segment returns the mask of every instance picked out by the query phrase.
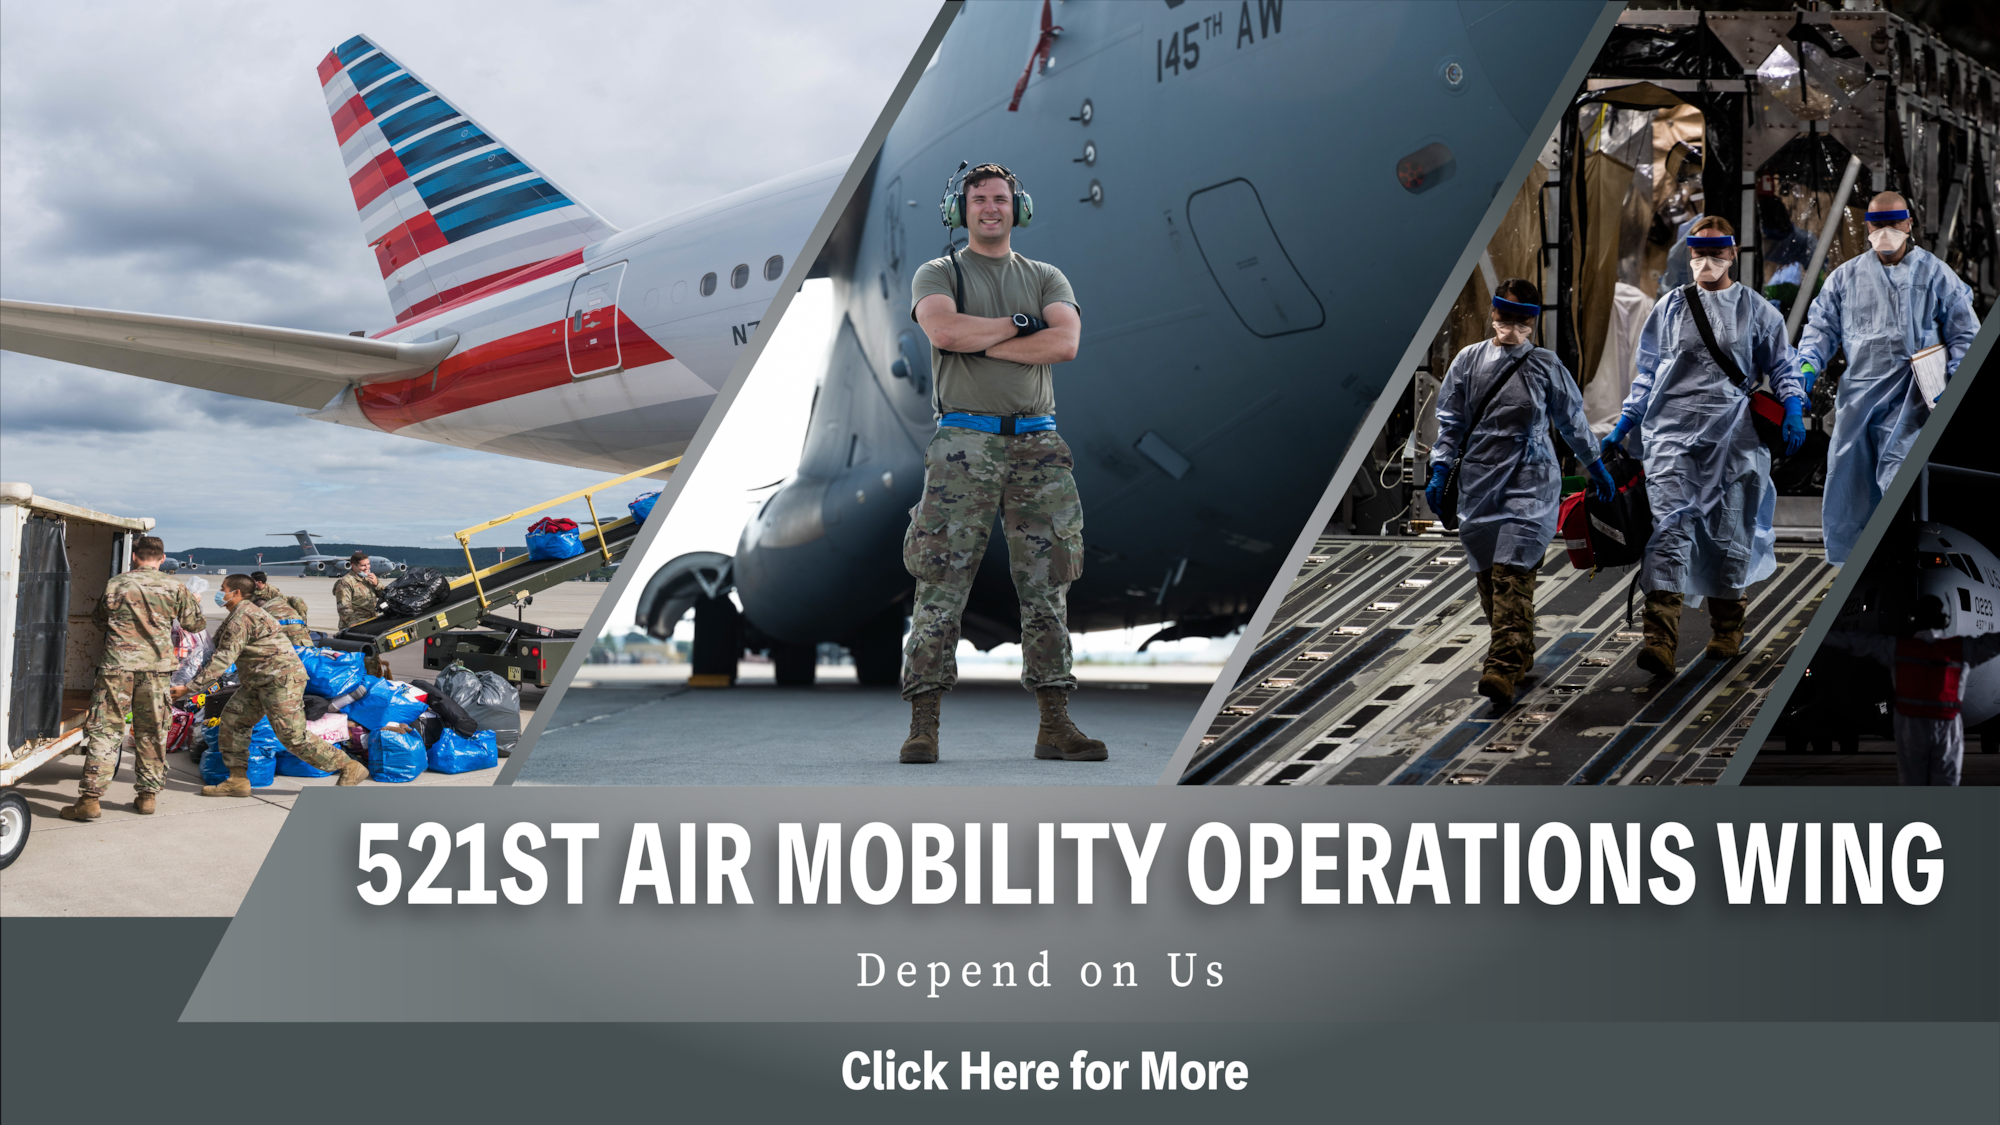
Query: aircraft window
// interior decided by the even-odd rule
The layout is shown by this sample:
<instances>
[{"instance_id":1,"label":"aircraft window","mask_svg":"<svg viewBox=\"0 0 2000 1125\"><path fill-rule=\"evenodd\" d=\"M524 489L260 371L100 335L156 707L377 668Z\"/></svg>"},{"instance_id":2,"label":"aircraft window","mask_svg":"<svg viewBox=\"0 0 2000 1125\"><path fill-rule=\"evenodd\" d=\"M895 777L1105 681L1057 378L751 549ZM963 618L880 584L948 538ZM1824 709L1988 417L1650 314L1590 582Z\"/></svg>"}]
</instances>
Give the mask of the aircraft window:
<instances>
[{"instance_id":1,"label":"aircraft window","mask_svg":"<svg viewBox=\"0 0 2000 1125\"><path fill-rule=\"evenodd\" d=\"M1940 553L1931 553L1921 556L1919 564L1922 568L1931 569L1936 569L1948 567L1952 565L1948 558Z\"/></svg>"},{"instance_id":2,"label":"aircraft window","mask_svg":"<svg viewBox=\"0 0 2000 1125\"><path fill-rule=\"evenodd\" d=\"M699 289L701 295L705 297L713 295L717 286L717 274L710 272L703 276L700 282Z\"/></svg>"},{"instance_id":3,"label":"aircraft window","mask_svg":"<svg viewBox=\"0 0 2000 1125\"><path fill-rule=\"evenodd\" d=\"M1970 592L1965 588L1957 588L1957 592L1961 610L1970 612L1972 608Z\"/></svg>"},{"instance_id":4,"label":"aircraft window","mask_svg":"<svg viewBox=\"0 0 2000 1125\"><path fill-rule=\"evenodd\" d=\"M1968 553L1962 557L1968 574L1983 585L1986 581L1981 571Z\"/></svg>"},{"instance_id":5,"label":"aircraft window","mask_svg":"<svg viewBox=\"0 0 2000 1125\"><path fill-rule=\"evenodd\" d=\"M739 264L732 272L730 279L731 287L737 289L743 288L747 284L749 277L749 268L747 264Z\"/></svg>"},{"instance_id":6,"label":"aircraft window","mask_svg":"<svg viewBox=\"0 0 2000 1125\"><path fill-rule=\"evenodd\" d=\"M763 268L764 279L768 281L776 281L780 279L783 273L784 261L783 256L775 255L765 261Z\"/></svg>"}]
</instances>

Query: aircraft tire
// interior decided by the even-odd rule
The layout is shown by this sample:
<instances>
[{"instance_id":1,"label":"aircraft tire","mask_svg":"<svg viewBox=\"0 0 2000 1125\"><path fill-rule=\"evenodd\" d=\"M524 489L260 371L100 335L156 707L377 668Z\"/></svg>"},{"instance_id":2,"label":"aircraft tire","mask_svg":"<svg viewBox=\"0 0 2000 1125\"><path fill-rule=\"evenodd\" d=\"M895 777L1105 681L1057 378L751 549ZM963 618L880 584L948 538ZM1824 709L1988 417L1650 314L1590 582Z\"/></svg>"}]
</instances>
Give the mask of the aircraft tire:
<instances>
[{"instance_id":1,"label":"aircraft tire","mask_svg":"<svg viewBox=\"0 0 2000 1125\"><path fill-rule=\"evenodd\" d=\"M816 677L817 645L784 642L774 642L769 649L774 666L775 679L778 686L793 687L808 687L814 684Z\"/></svg>"},{"instance_id":2,"label":"aircraft tire","mask_svg":"<svg viewBox=\"0 0 2000 1125\"><path fill-rule=\"evenodd\" d=\"M898 604L887 608L863 626L846 642L854 661L858 684L867 687L898 687L901 681L903 628L905 617L903 607Z\"/></svg>"},{"instance_id":3,"label":"aircraft tire","mask_svg":"<svg viewBox=\"0 0 2000 1125\"><path fill-rule=\"evenodd\" d=\"M692 674L696 676L726 676L729 684L735 684L742 647L740 613L726 595L720 597L699 599L695 604L695 635L691 654Z\"/></svg>"}]
</instances>

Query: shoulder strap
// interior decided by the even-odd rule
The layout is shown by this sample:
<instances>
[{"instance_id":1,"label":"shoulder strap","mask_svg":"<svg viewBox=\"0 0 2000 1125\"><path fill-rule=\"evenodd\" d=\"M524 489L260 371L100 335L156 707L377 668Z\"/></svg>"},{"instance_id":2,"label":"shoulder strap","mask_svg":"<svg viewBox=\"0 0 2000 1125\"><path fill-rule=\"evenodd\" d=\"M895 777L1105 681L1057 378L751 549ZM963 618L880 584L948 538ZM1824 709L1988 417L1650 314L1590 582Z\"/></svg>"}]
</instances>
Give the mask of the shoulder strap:
<instances>
[{"instance_id":1,"label":"shoulder strap","mask_svg":"<svg viewBox=\"0 0 2000 1125\"><path fill-rule=\"evenodd\" d=\"M956 283L954 294L957 312L962 315L966 313L966 307L963 293L965 285L958 249L954 248L951 255L952 262L955 274Z\"/></svg>"},{"instance_id":2,"label":"shoulder strap","mask_svg":"<svg viewBox=\"0 0 2000 1125\"><path fill-rule=\"evenodd\" d=\"M1681 291L1706 349L1725 375L1747 391L1749 387L1744 374L1732 356L1719 347L1713 329L1699 295L1699 288L1691 282Z\"/></svg>"},{"instance_id":3,"label":"shoulder strap","mask_svg":"<svg viewBox=\"0 0 2000 1125\"><path fill-rule=\"evenodd\" d=\"M1469 446L1473 432L1489 406L1499 392L1534 353L1536 349L1532 347L1515 359L1495 381L1493 385L1482 398L1467 424L1461 450L1462 457L1464 447Z\"/></svg>"}]
</instances>

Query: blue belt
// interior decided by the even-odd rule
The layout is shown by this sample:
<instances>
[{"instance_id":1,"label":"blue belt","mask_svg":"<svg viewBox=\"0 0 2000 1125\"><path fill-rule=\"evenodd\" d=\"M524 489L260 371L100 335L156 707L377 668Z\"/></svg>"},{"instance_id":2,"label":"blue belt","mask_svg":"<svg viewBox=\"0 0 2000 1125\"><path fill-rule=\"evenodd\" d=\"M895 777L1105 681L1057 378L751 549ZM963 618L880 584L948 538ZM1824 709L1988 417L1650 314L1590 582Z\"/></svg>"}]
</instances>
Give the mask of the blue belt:
<instances>
[{"instance_id":1,"label":"blue belt","mask_svg":"<svg viewBox=\"0 0 2000 1125\"><path fill-rule=\"evenodd\" d=\"M1024 416L995 416L972 414L960 412L946 412L940 420L940 426L970 429L991 434L1011 435L1056 430L1056 423L1054 415Z\"/></svg>"}]
</instances>

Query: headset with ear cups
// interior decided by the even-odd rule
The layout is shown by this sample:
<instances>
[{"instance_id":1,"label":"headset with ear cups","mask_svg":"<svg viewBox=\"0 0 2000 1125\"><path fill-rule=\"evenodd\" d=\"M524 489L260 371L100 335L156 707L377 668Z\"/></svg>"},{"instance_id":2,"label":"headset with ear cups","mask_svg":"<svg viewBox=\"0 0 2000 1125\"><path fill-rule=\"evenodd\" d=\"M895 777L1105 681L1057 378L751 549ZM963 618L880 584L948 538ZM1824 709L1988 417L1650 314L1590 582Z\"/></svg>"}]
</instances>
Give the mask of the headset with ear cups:
<instances>
[{"instance_id":1,"label":"headset with ear cups","mask_svg":"<svg viewBox=\"0 0 2000 1125\"><path fill-rule=\"evenodd\" d=\"M944 195L940 203L940 211L943 224L949 229L965 228L966 224L967 208L964 185L964 178L970 163L962 160L956 171L948 176ZM1005 176L1012 191L1013 203L1012 226L1024 228L1031 224L1034 211L1032 197L1020 187L1020 181L1011 170L996 164Z\"/></svg>"}]
</instances>

